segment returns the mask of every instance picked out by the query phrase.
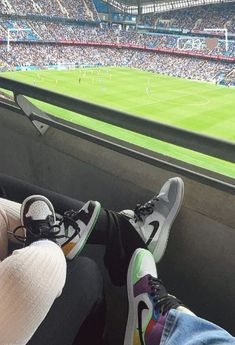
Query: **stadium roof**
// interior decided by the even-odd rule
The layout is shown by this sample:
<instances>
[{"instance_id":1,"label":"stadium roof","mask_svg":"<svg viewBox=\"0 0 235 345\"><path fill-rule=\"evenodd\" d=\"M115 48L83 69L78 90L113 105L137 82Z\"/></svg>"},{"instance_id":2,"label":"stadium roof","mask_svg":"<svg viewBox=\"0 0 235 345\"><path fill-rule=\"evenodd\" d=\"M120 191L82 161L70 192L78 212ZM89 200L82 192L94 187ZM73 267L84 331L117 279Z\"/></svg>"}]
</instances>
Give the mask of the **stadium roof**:
<instances>
[{"instance_id":1,"label":"stadium roof","mask_svg":"<svg viewBox=\"0 0 235 345\"><path fill-rule=\"evenodd\" d=\"M210 4L225 3L235 2L235 0L154 0L114 0L102 0L105 2L109 3L113 6L120 10L120 11L135 14L139 14L138 8L141 8L141 14L148 13L153 13L153 12L157 13L164 12L185 8L197 6L201 6Z\"/></svg>"}]
</instances>

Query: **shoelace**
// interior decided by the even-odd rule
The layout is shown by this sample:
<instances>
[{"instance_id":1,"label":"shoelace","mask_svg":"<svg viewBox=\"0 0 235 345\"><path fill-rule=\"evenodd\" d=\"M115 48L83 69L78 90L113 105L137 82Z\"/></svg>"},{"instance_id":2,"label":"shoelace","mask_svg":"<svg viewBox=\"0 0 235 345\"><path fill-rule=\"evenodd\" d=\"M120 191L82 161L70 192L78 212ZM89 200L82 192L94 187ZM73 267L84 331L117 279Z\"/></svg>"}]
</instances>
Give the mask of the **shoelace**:
<instances>
[{"instance_id":1,"label":"shoelace","mask_svg":"<svg viewBox=\"0 0 235 345\"><path fill-rule=\"evenodd\" d=\"M154 198L149 201L142 205L143 204L137 204L134 210L135 215L137 220L139 219L142 220L142 216L150 215L153 211L155 204L156 201L160 201L159 200L156 195Z\"/></svg>"},{"instance_id":2,"label":"shoelace","mask_svg":"<svg viewBox=\"0 0 235 345\"><path fill-rule=\"evenodd\" d=\"M80 229L76 221L78 218L78 212L73 210L70 210L65 212L62 219L60 223L62 223L63 222L66 229L70 224L74 229L75 231L79 236L80 230Z\"/></svg>"},{"instance_id":3,"label":"shoelace","mask_svg":"<svg viewBox=\"0 0 235 345\"><path fill-rule=\"evenodd\" d=\"M39 238L48 239L67 238L69 237L64 234L62 235L58 235L61 230L62 219L58 224L55 224L51 225L48 220L44 220L46 221L40 221L41 225L40 223L39 229L38 227L39 232L35 234L29 227L26 230L25 226L21 225L15 228L12 232L8 231L8 233L12 234L16 240L20 242L25 243L27 239L27 235L25 236L18 235L17 233L19 229L25 229L30 235L32 237L36 240L41 239ZM56 231L54 230L57 229Z\"/></svg>"},{"instance_id":4,"label":"shoelace","mask_svg":"<svg viewBox=\"0 0 235 345\"><path fill-rule=\"evenodd\" d=\"M22 225L19 226L15 228L12 232L8 230L8 233L13 235L15 239L19 241L20 242L25 243L27 239L27 235L25 236L18 235L17 232L20 229L24 228L31 236L37 240L41 238L48 239L54 239L65 238L69 239L70 237L65 235L65 233L60 235L58 235L61 230L61 226L63 222L66 229L69 225L72 225L75 232L72 237L76 236L74 234L79 235L80 231L80 229L76 221L78 214L79 213L73 210L69 210L64 213L60 218L58 223L56 224L51 225L49 221L49 220L42 221L39 223L41 223L39 227L39 232L35 234L30 228L26 228ZM58 229L55 231L56 227Z\"/></svg>"},{"instance_id":5,"label":"shoelace","mask_svg":"<svg viewBox=\"0 0 235 345\"><path fill-rule=\"evenodd\" d=\"M174 296L168 294L165 288L161 279L155 278L151 276L149 276L149 284L151 288L151 296L153 297L154 307L156 309L160 308L163 316L164 315L171 309L176 309L179 305L183 305L183 303L178 299Z\"/></svg>"}]
</instances>

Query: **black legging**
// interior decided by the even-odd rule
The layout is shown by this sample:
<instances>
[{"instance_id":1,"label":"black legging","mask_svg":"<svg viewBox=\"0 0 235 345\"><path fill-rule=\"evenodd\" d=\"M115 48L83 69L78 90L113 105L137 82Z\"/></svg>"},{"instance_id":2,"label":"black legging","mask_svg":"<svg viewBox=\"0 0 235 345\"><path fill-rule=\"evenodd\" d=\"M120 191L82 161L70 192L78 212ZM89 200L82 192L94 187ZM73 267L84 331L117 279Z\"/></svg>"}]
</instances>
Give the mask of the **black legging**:
<instances>
[{"instance_id":1,"label":"black legging","mask_svg":"<svg viewBox=\"0 0 235 345\"><path fill-rule=\"evenodd\" d=\"M68 269L66 283L62 295L56 300L47 316L34 335L28 344L31 345L72 345L79 329L78 340L79 345L87 345L91 343L95 345L100 345L104 326L105 310L104 306L102 278L96 265L91 259L85 258L79 256L67 263ZM139 247L144 247L144 243L126 219L115 212L105 209L101 209L101 213L88 241L89 243L105 245L105 251L104 262L108 270L112 282L116 285L125 285L127 270L130 258L135 249ZM53 204L56 212L62 214L66 211L72 209L77 210L81 208L84 203L11 177L0 174L0 196L20 203L28 196L34 194L40 194L48 197ZM86 330L92 327L92 333Z\"/></svg>"},{"instance_id":2,"label":"black legging","mask_svg":"<svg viewBox=\"0 0 235 345\"><path fill-rule=\"evenodd\" d=\"M136 248L145 247L144 243L138 234L126 219L115 212L102 208L97 222L87 242L91 244L100 244L105 245L106 251L105 249L104 263L109 272L112 283L116 285L124 285L126 282L126 275L130 259ZM74 199L22 181L17 179L0 174L0 196L21 203L27 196L34 194L40 194L46 196L53 204L56 212L62 214L69 209L79 210L85 203Z\"/></svg>"},{"instance_id":3,"label":"black legging","mask_svg":"<svg viewBox=\"0 0 235 345\"><path fill-rule=\"evenodd\" d=\"M49 312L27 345L87 345L91 344L98 345L102 345L104 329L105 329L105 314L106 316L105 300L103 294L103 281L102 276L95 262L89 258L77 256L74 260L67 263L67 274L65 286L60 297L56 299Z\"/></svg>"}]
</instances>

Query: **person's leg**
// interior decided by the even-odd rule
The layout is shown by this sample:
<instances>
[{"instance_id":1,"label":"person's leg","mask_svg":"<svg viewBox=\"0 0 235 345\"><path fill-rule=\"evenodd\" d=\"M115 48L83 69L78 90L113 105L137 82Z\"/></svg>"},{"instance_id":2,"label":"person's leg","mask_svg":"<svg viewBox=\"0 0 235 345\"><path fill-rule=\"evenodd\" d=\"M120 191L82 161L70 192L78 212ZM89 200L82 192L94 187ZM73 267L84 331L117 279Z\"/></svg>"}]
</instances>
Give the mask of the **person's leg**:
<instances>
[{"instance_id":1,"label":"person's leg","mask_svg":"<svg viewBox=\"0 0 235 345\"><path fill-rule=\"evenodd\" d=\"M220 327L208 321L197 316L193 316L178 310L171 309L168 314L166 320L161 339L161 345L196 345L200 344L207 345L235 345L235 338L226 331Z\"/></svg>"},{"instance_id":2,"label":"person's leg","mask_svg":"<svg viewBox=\"0 0 235 345\"><path fill-rule=\"evenodd\" d=\"M105 209L101 209L97 220L90 235L87 238L89 243L102 244L106 246L106 251L104 261L109 272L112 282L116 285L124 285L128 266L132 254L135 249L140 247L144 248L148 247L150 251L154 254L156 263L160 260L164 253L167 243L171 226L180 208L182 202L184 191L183 181L179 178L172 178L164 184L158 196L155 197L144 205L138 205L135 211L126 210L120 213L115 212ZM52 203L56 211L62 214L66 211L72 208L76 210L75 215L76 219L80 217L79 211L84 205L84 203L38 187L24 182L0 175L0 183L2 187L3 194L9 197L15 195L15 190L17 190L17 199L21 198L27 194L32 194L39 193L47 197ZM78 224L80 228L87 229L83 222L78 220ZM80 242L84 235L80 234L76 237Z\"/></svg>"},{"instance_id":3,"label":"person's leg","mask_svg":"<svg viewBox=\"0 0 235 345\"><path fill-rule=\"evenodd\" d=\"M205 344L222 345L226 344L231 345L235 345L235 338L218 326L198 317L181 303L182 302L167 292L162 282L157 276L157 272L155 262L153 256L148 250L142 249L137 249L132 256L128 270L127 284L129 304L129 310L125 336L124 345L139 343L147 345L192 345Z\"/></svg>"},{"instance_id":4,"label":"person's leg","mask_svg":"<svg viewBox=\"0 0 235 345\"><path fill-rule=\"evenodd\" d=\"M66 274L66 262L63 254L61 250L56 244L46 240L42 240L34 243L23 249L14 251L12 255L8 257L0 263L0 334L1 344L26 344L46 316L54 301L61 293L65 282Z\"/></svg>"},{"instance_id":5,"label":"person's leg","mask_svg":"<svg viewBox=\"0 0 235 345\"><path fill-rule=\"evenodd\" d=\"M178 177L168 179L162 187L158 195L156 195L149 201L142 205L138 204L134 210L124 210L120 212L115 212L103 208L91 232L87 222L88 217L94 215L88 211L92 202L88 202L81 210L74 212L74 219L68 227L72 229L78 228L79 232L78 236L73 238L72 242L77 240L80 245L86 241L90 243L101 243L106 245L106 249L104 262L109 272L112 282L116 285L125 285L127 268L131 257L136 248L148 248L153 255L156 263L160 261L165 252L171 227L180 209L183 200L184 190L184 182Z\"/></svg>"},{"instance_id":6,"label":"person's leg","mask_svg":"<svg viewBox=\"0 0 235 345\"><path fill-rule=\"evenodd\" d=\"M123 217L119 214L113 211L103 209L102 211L104 215L98 219L97 225L91 235L88 242L91 243L98 243L102 234L105 247L104 263L109 273L112 283L117 286L121 286L126 284L126 276L129 263L131 257L136 248L146 248L145 244L137 232L133 230L132 225ZM95 231L96 229L100 229L99 231ZM102 230L106 228L106 231Z\"/></svg>"},{"instance_id":7,"label":"person's leg","mask_svg":"<svg viewBox=\"0 0 235 345\"><path fill-rule=\"evenodd\" d=\"M67 277L65 286L62 294L55 302L44 320L27 345L72 345L77 337L77 344L82 345L94 344L95 345L100 345L104 328L105 311L103 307L104 300L103 297L103 280L95 262L88 258L84 257L76 257L75 259L67 263ZM84 332L87 326L89 333Z\"/></svg>"},{"instance_id":8,"label":"person's leg","mask_svg":"<svg viewBox=\"0 0 235 345\"><path fill-rule=\"evenodd\" d=\"M67 330L66 336L58 335L55 339L55 344L58 344L58 339L61 339L61 344L65 344L66 338L68 344L72 344L72 341L76 336L79 330L79 344L83 345L88 344L90 339L95 344L100 344L103 335L105 315L105 305L103 297L102 280L96 264L87 258L77 258L68 263L68 275L63 293L60 299L56 301L48 315L33 338L33 343L37 344L53 344L49 339L54 338L54 333L60 323L62 331ZM4 234L4 241L0 242L0 249L5 248L1 251L4 259L7 255L7 231L10 231L21 224L20 216L21 204L0 198L0 234ZM21 250L15 251L14 254L19 253L19 266L24 253L31 246ZM45 242L49 244L52 243L52 249L56 246L62 255L60 247L49 241ZM85 335L87 327L92 327L93 332ZM36 248L35 256L31 257L33 261L37 254L38 249ZM22 274L23 278L27 272L23 272ZM21 231L20 234L23 236L25 232ZM35 242L41 245L42 241ZM35 209L38 216L39 210ZM10 235L11 240L15 238ZM44 257L40 257L43 262ZM95 326L92 325L95 320ZM42 343L42 339L46 340ZM25 266L20 269L23 270Z\"/></svg>"},{"instance_id":9,"label":"person's leg","mask_svg":"<svg viewBox=\"0 0 235 345\"><path fill-rule=\"evenodd\" d=\"M104 261L114 284L119 285L125 285L126 273L130 257L135 249L139 247L145 247L145 245L137 232L133 231L133 227L126 218L115 212L102 208L99 215L97 222L88 240L88 243L106 245L106 251ZM22 203L29 195L36 194L40 194L48 198L54 206L56 212L60 214L72 209L79 210L84 206L84 202L62 195L12 177L5 176L0 174L0 194L3 198L12 200ZM23 235L23 232L19 231L19 235ZM21 204L17 204L19 209L20 205ZM14 226L10 228L13 230Z\"/></svg>"},{"instance_id":10,"label":"person's leg","mask_svg":"<svg viewBox=\"0 0 235 345\"><path fill-rule=\"evenodd\" d=\"M6 232L8 240L13 241L11 242L19 243L10 232L17 227L21 224L20 219L20 212L21 204L18 203L13 201L1 198L0 199L0 212L4 217L5 215L5 220ZM24 235L24 232L22 228L21 235Z\"/></svg>"}]
</instances>

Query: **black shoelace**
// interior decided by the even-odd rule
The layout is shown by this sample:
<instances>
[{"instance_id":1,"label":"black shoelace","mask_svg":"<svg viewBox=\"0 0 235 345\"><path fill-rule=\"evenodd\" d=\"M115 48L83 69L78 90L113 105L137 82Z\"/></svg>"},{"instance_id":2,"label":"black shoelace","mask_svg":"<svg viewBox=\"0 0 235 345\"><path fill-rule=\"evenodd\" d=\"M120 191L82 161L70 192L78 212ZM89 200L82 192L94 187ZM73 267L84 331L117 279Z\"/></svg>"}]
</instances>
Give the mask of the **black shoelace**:
<instances>
[{"instance_id":1,"label":"black shoelace","mask_svg":"<svg viewBox=\"0 0 235 345\"><path fill-rule=\"evenodd\" d=\"M65 212L63 216L58 216L58 224L53 224L50 219L42 220L39 221L40 223L38 227L37 232L33 231L31 227L26 227L22 225L15 228L12 232L8 230L8 233L13 235L15 239L22 243L26 243L27 239L29 236L33 239L29 242L32 242L41 239L47 239L52 240L54 239L65 238L69 239L70 237L65 235L65 233L59 235L61 228L63 222L66 229L70 224L74 230L74 234L71 236L79 235L80 229L76 221L78 217L78 212L71 210ZM22 236L17 234L18 230L23 228L26 230L26 236Z\"/></svg>"},{"instance_id":2,"label":"black shoelace","mask_svg":"<svg viewBox=\"0 0 235 345\"><path fill-rule=\"evenodd\" d=\"M151 288L151 296L153 297L154 307L156 309L160 308L163 316L171 309L176 309L179 305L183 305L183 303L178 299L174 296L168 294L165 288L161 279L155 278L151 276L149 276L149 284Z\"/></svg>"},{"instance_id":3,"label":"black shoelace","mask_svg":"<svg viewBox=\"0 0 235 345\"><path fill-rule=\"evenodd\" d=\"M153 211L155 204L156 201L160 201L159 200L156 196L154 198L149 201L142 205L143 204L137 204L134 210L135 215L137 220L143 220L142 217L143 216L150 215Z\"/></svg>"},{"instance_id":4,"label":"black shoelace","mask_svg":"<svg viewBox=\"0 0 235 345\"><path fill-rule=\"evenodd\" d=\"M37 233L36 233L29 227L27 227L27 229L22 225L16 227L12 232L8 232L14 236L14 238L23 243L25 243L27 239L27 232L34 240L35 241L42 238L45 239L53 239L65 237L67 236L63 235L58 235L61 230L60 225L61 227L61 223L55 224L50 224L48 220L40 221L40 225L39 225ZM18 230L23 228L26 230L26 236L22 236L17 234Z\"/></svg>"},{"instance_id":5,"label":"black shoelace","mask_svg":"<svg viewBox=\"0 0 235 345\"><path fill-rule=\"evenodd\" d=\"M79 213L78 211L70 210L68 212L67 210L64 214L61 222L63 222L66 229L67 228L71 225L74 229L77 234L79 235L80 231L80 229L76 221L79 217Z\"/></svg>"}]
</instances>

